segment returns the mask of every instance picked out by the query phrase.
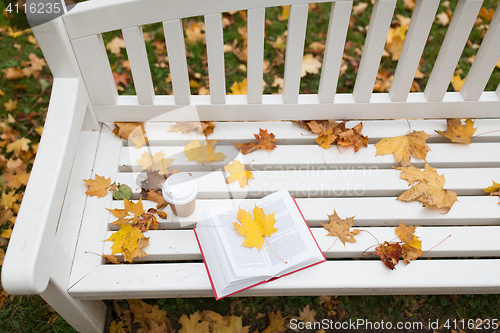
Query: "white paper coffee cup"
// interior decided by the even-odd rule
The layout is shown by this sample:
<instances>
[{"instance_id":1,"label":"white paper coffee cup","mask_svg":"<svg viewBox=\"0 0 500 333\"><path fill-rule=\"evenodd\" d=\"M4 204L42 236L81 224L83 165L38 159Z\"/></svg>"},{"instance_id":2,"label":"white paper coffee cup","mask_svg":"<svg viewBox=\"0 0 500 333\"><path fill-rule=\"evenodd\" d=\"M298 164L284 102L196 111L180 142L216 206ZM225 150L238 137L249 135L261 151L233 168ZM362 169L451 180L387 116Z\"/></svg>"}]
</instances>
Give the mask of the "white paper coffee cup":
<instances>
[{"instance_id":1,"label":"white paper coffee cup","mask_svg":"<svg viewBox=\"0 0 500 333\"><path fill-rule=\"evenodd\" d=\"M196 198L198 192L197 183L188 173L178 173L168 177L166 181L162 185L162 194L166 201L170 204L174 214L179 217L186 217L192 214L195 210Z\"/></svg>"}]
</instances>

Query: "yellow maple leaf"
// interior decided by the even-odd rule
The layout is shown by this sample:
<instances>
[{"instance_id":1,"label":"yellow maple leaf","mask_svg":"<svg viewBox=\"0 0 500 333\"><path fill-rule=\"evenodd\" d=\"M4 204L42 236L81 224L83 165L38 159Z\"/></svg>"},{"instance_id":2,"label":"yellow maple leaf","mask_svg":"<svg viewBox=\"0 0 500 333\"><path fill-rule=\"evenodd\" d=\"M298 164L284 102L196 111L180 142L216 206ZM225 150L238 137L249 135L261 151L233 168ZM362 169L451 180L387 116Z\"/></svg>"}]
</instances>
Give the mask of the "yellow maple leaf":
<instances>
[{"instance_id":1,"label":"yellow maple leaf","mask_svg":"<svg viewBox=\"0 0 500 333\"><path fill-rule=\"evenodd\" d=\"M443 136L449 138L453 142L470 144L470 140L473 136L476 130L473 126L474 126L474 122L470 118L466 119L465 124L461 124L461 119L457 118L447 119L447 128L446 132L436 130L437 133Z\"/></svg>"},{"instance_id":2,"label":"yellow maple leaf","mask_svg":"<svg viewBox=\"0 0 500 333\"><path fill-rule=\"evenodd\" d=\"M228 164L223 168L225 172L229 172L231 174L226 178L226 183L231 183L237 181L239 182L240 187L244 187L248 185L248 181L250 178L254 179L254 178L251 172L245 169L245 165L236 160L233 160L232 163Z\"/></svg>"},{"instance_id":3,"label":"yellow maple leaf","mask_svg":"<svg viewBox=\"0 0 500 333\"><path fill-rule=\"evenodd\" d=\"M405 202L414 201L422 202L424 206L428 206L440 209L442 208L446 209L446 214L457 200L457 195L455 192L444 189L445 180L444 176L438 174L435 168L430 167L426 162L424 172L414 166L395 168L402 171L400 177L403 179L408 180L413 187L401 194L397 199Z\"/></svg>"},{"instance_id":4,"label":"yellow maple leaf","mask_svg":"<svg viewBox=\"0 0 500 333\"><path fill-rule=\"evenodd\" d=\"M239 83L235 81L231 87L231 91L230 95L246 95L247 93L247 78L246 78L241 82Z\"/></svg>"},{"instance_id":5,"label":"yellow maple leaf","mask_svg":"<svg viewBox=\"0 0 500 333\"><path fill-rule=\"evenodd\" d=\"M260 252L264 241L264 237L269 237L279 229L274 228L275 221L274 212L268 215L264 213L263 209L255 205L253 212L254 219L251 214L243 209L239 208L237 219L241 223L233 222L235 229L242 235L246 237L242 245L251 248L256 247Z\"/></svg>"},{"instance_id":6,"label":"yellow maple leaf","mask_svg":"<svg viewBox=\"0 0 500 333\"><path fill-rule=\"evenodd\" d=\"M406 226L402 220L399 226L395 228L396 233L403 243L402 250L402 254L404 261L408 264L412 260L414 260L424 253L421 249L422 243L420 239L415 235L416 226Z\"/></svg>"},{"instance_id":7,"label":"yellow maple leaf","mask_svg":"<svg viewBox=\"0 0 500 333\"><path fill-rule=\"evenodd\" d=\"M317 74L319 73L319 69L322 65L320 61L315 58L312 54L305 54L303 57L301 71L301 77L303 77L307 75L307 73L313 74Z\"/></svg>"},{"instance_id":8,"label":"yellow maple leaf","mask_svg":"<svg viewBox=\"0 0 500 333\"><path fill-rule=\"evenodd\" d=\"M17 107L17 101L12 101L9 97L9 101L4 103L5 110L9 112L15 110Z\"/></svg>"},{"instance_id":9,"label":"yellow maple leaf","mask_svg":"<svg viewBox=\"0 0 500 333\"><path fill-rule=\"evenodd\" d=\"M269 322L269 326L261 333L267 333L284 332L283 328L285 324L285 318L283 318L280 310L275 311L277 312L268 312Z\"/></svg>"},{"instance_id":10,"label":"yellow maple leaf","mask_svg":"<svg viewBox=\"0 0 500 333\"><path fill-rule=\"evenodd\" d=\"M395 28L390 28L388 34L386 42L386 48L388 52L392 54L392 60L399 60L408 27L405 25L401 25Z\"/></svg>"},{"instance_id":11,"label":"yellow maple leaf","mask_svg":"<svg viewBox=\"0 0 500 333\"><path fill-rule=\"evenodd\" d=\"M496 192L500 191L500 183L495 183L497 182L493 181L493 185L488 187L489 188L482 189L486 192L489 193Z\"/></svg>"},{"instance_id":12,"label":"yellow maple leaf","mask_svg":"<svg viewBox=\"0 0 500 333\"><path fill-rule=\"evenodd\" d=\"M6 208L4 209L9 209L13 208L14 204L19 200L20 200L20 195L15 193L15 190L13 190L8 193L3 193L1 194L0 203L1 207Z\"/></svg>"},{"instance_id":13,"label":"yellow maple leaf","mask_svg":"<svg viewBox=\"0 0 500 333\"><path fill-rule=\"evenodd\" d=\"M197 311L189 316L189 319L184 313L179 320L180 325L181 323L181 328L178 333L206 333L210 332L209 329L209 321L201 321L201 314Z\"/></svg>"},{"instance_id":14,"label":"yellow maple leaf","mask_svg":"<svg viewBox=\"0 0 500 333\"><path fill-rule=\"evenodd\" d=\"M196 44L200 41L204 41L205 39L205 33L202 32L202 30L205 30L204 24L201 22L195 22L185 28L185 33L186 35L185 42L189 44Z\"/></svg>"},{"instance_id":15,"label":"yellow maple leaf","mask_svg":"<svg viewBox=\"0 0 500 333\"><path fill-rule=\"evenodd\" d=\"M10 228L3 230L1 234L0 233L0 237L7 238L5 239L10 239L12 233L12 229Z\"/></svg>"},{"instance_id":16,"label":"yellow maple leaf","mask_svg":"<svg viewBox=\"0 0 500 333\"><path fill-rule=\"evenodd\" d=\"M153 171L158 171L159 174L162 175L168 174L172 166L174 159L169 158L165 158L165 154L161 151L157 152L153 157L149 152L145 151L137 162L139 163L144 170Z\"/></svg>"},{"instance_id":17,"label":"yellow maple leaf","mask_svg":"<svg viewBox=\"0 0 500 333\"><path fill-rule=\"evenodd\" d=\"M458 92L460 91L465 81L465 77L464 79L461 78L460 73L459 71L452 76L451 81L452 86L455 91Z\"/></svg>"},{"instance_id":18,"label":"yellow maple leaf","mask_svg":"<svg viewBox=\"0 0 500 333\"><path fill-rule=\"evenodd\" d=\"M31 140L27 138L20 138L22 139L18 139L11 143L7 145L7 152L11 152L13 151L15 155L19 156L22 150L23 151L28 151L29 149L29 145L27 144L31 143Z\"/></svg>"},{"instance_id":19,"label":"yellow maple leaf","mask_svg":"<svg viewBox=\"0 0 500 333\"><path fill-rule=\"evenodd\" d=\"M242 317L239 317L232 315L230 317L225 320L221 322L216 322L213 329L212 333L248 333L250 326L243 326L242 323Z\"/></svg>"},{"instance_id":20,"label":"yellow maple leaf","mask_svg":"<svg viewBox=\"0 0 500 333\"><path fill-rule=\"evenodd\" d=\"M111 223L117 225L122 225L126 224L132 220L131 224L134 225L138 223L139 219L143 213L145 213L142 202L142 198L139 199L137 203L132 203L134 202L123 197L124 203L124 209L116 208L112 210L110 209L106 209L110 212L119 219Z\"/></svg>"},{"instance_id":21,"label":"yellow maple leaf","mask_svg":"<svg viewBox=\"0 0 500 333\"><path fill-rule=\"evenodd\" d=\"M87 186L89 186L88 190L86 192L89 196L93 196L102 197L106 196L108 192L108 190L111 186L111 178L106 178L102 176L100 176L96 174L96 179L91 179L83 180Z\"/></svg>"},{"instance_id":22,"label":"yellow maple leaf","mask_svg":"<svg viewBox=\"0 0 500 333\"><path fill-rule=\"evenodd\" d=\"M27 184L30 174L26 172L26 168L25 166L21 166L21 167L14 169L6 170L3 175L6 182L6 184L9 188L16 189L20 188L23 185L27 185Z\"/></svg>"},{"instance_id":23,"label":"yellow maple leaf","mask_svg":"<svg viewBox=\"0 0 500 333\"><path fill-rule=\"evenodd\" d=\"M344 245L345 247L345 243L348 242L352 243L356 242L355 236L359 234L359 229L348 230L353 226L353 220L355 216L344 219L341 219L338 215L334 209L334 214L328 215L330 222L326 223L319 223L329 232L327 236L337 236Z\"/></svg>"},{"instance_id":24,"label":"yellow maple leaf","mask_svg":"<svg viewBox=\"0 0 500 333\"><path fill-rule=\"evenodd\" d=\"M415 131L414 131L406 135L390 138L385 138L376 143L375 142L376 152L376 156L390 154L394 154L396 162L400 162L402 166L406 166L410 164L410 156L420 159L425 160L427 153L430 149L426 142L426 140L431 136L422 131Z\"/></svg>"},{"instance_id":25,"label":"yellow maple leaf","mask_svg":"<svg viewBox=\"0 0 500 333\"><path fill-rule=\"evenodd\" d=\"M194 140L184 146L184 151L187 158L188 156L188 161L195 161L202 164L222 161L227 157L222 153L218 152L218 153L215 152L217 140L205 140L205 141L202 147L199 142L200 141Z\"/></svg>"},{"instance_id":26,"label":"yellow maple leaf","mask_svg":"<svg viewBox=\"0 0 500 333\"><path fill-rule=\"evenodd\" d=\"M134 227L130 225L121 225L119 230L115 232L107 239L105 241L113 241L112 250L112 254L124 253L124 262L132 262L133 258L138 257L143 257L147 255L143 248L149 245L149 238L144 237L143 233L139 229Z\"/></svg>"}]
</instances>

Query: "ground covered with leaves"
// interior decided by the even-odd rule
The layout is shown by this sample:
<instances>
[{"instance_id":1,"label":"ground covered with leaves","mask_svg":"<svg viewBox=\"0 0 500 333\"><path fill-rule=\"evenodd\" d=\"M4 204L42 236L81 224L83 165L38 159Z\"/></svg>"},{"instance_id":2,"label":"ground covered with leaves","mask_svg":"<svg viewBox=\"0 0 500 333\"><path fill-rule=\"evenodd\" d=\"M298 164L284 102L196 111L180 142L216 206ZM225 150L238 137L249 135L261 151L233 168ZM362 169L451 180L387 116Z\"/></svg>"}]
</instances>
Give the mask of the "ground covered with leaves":
<instances>
[{"instance_id":1,"label":"ground covered with leaves","mask_svg":"<svg viewBox=\"0 0 500 333\"><path fill-rule=\"evenodd\" d=\"M412 322L424 324L414 332L470 331L470 319L476 329L486 328L486 319L494 319L500 312L500 297L496 295L399 296L332 296L319 297L273 297L233 298L216 301L212 299L170 299L109 301L113 316L109 323L110 332L167 332L175 329L181 332L293 332L297 322L305 324L326 319L342 323L360 319L375 322ZM9 26L4 9L0 7L4 15L0 15L0 263L1 266L41 137L52 84L52 77L34 37L30 31L16 32ZM0 286L0 332L74 332L71 327L37 296L9 296ZM223 14L226 85L228 94L246 94L246 66L247 46L246 11ZM282 92L288 15L288 6L266 10L266 30L263 92L267 94ZM317 93L331 5L326 3L309 5L309 24L307 30L300 88L300 93ZM372 9L371 0L355 2L346 43L337 91L342 94L352 92ZM414 0L398 1L387 40L384 54L374 88L375 93L389 91L410 21ZM209 94L208 73L203 17L184 19L187 56L192 94ZM443 40L457 1L442 1L412 87L412 91L423 91ZM172 94L172 88L165 43L161 23L143 27L156 94ZM459 91L470 68L499 1L485 0L449 86L449 91ZM103 34L116 85L120 94L135 94L129 63L121 33L116 31ZM500 61L485 89L495 90L500 77ZM301 332L330 331L324 327L307 329L307 324ZM329 146L332 142L326 135L317 143ZM462 323L450 327L446 320ZM249 150L261 147L242 147ZM437 327L432 326L439 319Z\"/></svg>"}]
</instances>

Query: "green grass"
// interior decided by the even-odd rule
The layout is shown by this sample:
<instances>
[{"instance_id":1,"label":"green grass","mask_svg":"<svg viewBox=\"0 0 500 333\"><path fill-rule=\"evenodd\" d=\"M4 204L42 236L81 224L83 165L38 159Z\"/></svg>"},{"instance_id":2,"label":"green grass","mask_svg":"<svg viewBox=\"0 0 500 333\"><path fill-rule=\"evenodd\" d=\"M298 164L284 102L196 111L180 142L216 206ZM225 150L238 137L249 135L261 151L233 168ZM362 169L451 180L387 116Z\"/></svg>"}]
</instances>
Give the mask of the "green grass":
<instances>
[{"instance_id":1,"label":"green grass","mask_svg":"<svg viewBox=\"0 0 500 333\"><path fill-rule=\"evenodd\" d=\"M298 316L300 310L309 305L318 312L316 318L332 318L336 320L344 320L360 318L376 321L384 320L394 322L399 320L427 322L431 319L458 319L497 318L500 311L500 295L459 295L421 296L340 296L334 299L330 313L318 297L264 297L230 298L218 301L210 298L144 300L149 303L158 305L168 312L170 319L177 320L184 314L188 315L196 311L208 309L224 315L232 314L243 315L244 325L252 325L250 331L265 329L267 318L258 318L259 314L281 309L283 316ZM19 132L20 137L29 137L34 144L40 140L34 129L37 124L43 124L49 101L52 79L50 72L45 66L38 77L28 77L13 81L5 79L2 70L13 67L23 67L23 61L27 61L31 52L42 58L42 52L27 40L30 34L24 34L16 38L0 34L0 87L5 96L0 96L0 122L12 114L16 121L8 125ZM71 327L37 296L7 296L0 308L0 332L74 332ZM166 80L169 74L168 62L163 58L168 54L160 48L164 40L161 23L144 26L144 32L150 33L156 47L148 41L146 47L156 94L172 94L172 84ZM309 13L309 22L315 22L307 27L305 46L306 53L310 53L309 45L313 42L325 42L331 6L328 2L312 8ZM425 87L447 29L434 22L419 68L426 76L417 80L422 91ZM195 44L187 44L187 57L190 79L209 89L206 49L201 41ZM280 21L275 18L282 12L281 8L266 9L266 41L264 45L264 59L272 63L279 54L268 42L273 42L287 30L287 21ZM361 50L372 8L370 4L366 10L351 22L352 26L348 33L348 38L353 44L344 52L358 61L360 57L357 47ZM242 81L246 76L246 70L235 70L241 65L247 65L229 51L225 55L226 77L226 90L230 93L233 83ZM472 65L467 60L477 52L474 45L481 45L483 30L476 26L469 37L470 42L465 48L457 66L465 78ZM224 29L224 43L232 44L235 39L239 48L243 46L244 38L237 30L246 26L245 20L237 13L233 15L223 14L227 18L235 21ZM341 93L352 92L358 68L348 63L347 71L339 81L337 91ZM276 78L283 78L284 64L271 67L264 77L266 82L265 93L278 93L278 87L271 86ZM116 73L131 73L123 64L127 57L126 50L122 49L119 55L108 53L111 66ZM317 93L320 74L308 75L301 79L300 93ZM500 69L496 67L485 90L495 90L500 81ZM383 57L380 70L395 72L397 62L388 57ZM411 14L404 6L402 1L398 1L393 26L397 25L397 13L410 18ZM8 113L2 106L10 100L17 101L17 109ZM103 34L105 44L121 34L118 30ZM486 0L483 5L487 8L496 8L500 0ZM132 81L120 94L136 94ZM204 21L201 17L184 19L185 24ZM6 193L5 181L0 177L0 189ZM0 15L0 26L8 24L6 18ZM458 1L454 0L449 2L453 11ZM118 304L126 309L128 303L123 301ZM438 8L438 13L446 10L443 4ZM192 93L197 94L200 90L193 86ZM6 245L0 242L1 248L5 251ZM317 55L322 60L323 52ZM11 156L2 152L7 159ZM334 279L334 276L322 278Z\"/></svg>"}]
</instances>

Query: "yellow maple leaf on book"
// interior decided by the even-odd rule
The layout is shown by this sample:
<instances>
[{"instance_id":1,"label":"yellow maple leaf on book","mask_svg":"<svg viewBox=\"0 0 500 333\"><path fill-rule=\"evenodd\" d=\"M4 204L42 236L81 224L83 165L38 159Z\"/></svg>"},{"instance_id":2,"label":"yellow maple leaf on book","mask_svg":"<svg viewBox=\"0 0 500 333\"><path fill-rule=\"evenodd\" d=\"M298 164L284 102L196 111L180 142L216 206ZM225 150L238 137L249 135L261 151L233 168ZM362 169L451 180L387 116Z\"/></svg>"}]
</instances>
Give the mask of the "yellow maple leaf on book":
<instances>
[{"instance_id":1,"label":"yellow maple leaf on book","mask_svg":"<svg viewBox=\"0 0 500 333\"><path fill-rule=\"evenodd\" d=\"M251 248L255 247L260 251L265 240L265 237L269 237L278 230L274 225L276 221L274 216L274 212L268 215L264 213L263 209L255 205L253 211L253 219L251 214L243 209L239 208L237 218L240 223L234 222L233 224L236 230L242 235L246 237L242 245Z\"/></svg>"}]
</instances>

